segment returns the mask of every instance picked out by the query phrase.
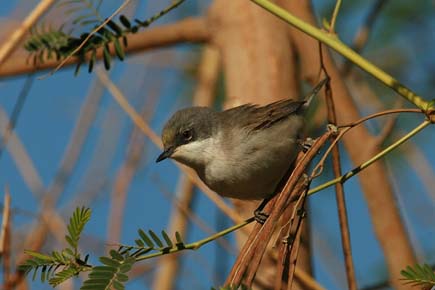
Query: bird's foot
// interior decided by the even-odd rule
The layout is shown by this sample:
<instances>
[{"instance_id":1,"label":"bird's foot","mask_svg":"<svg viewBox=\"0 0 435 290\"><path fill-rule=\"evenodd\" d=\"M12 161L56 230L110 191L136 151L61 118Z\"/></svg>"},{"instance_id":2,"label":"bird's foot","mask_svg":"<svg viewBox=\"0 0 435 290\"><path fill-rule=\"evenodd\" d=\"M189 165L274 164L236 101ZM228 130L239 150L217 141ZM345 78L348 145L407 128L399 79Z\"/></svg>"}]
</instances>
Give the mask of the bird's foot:
<instances>
[{"instance_id":1,"label":"bird's foot","mask_svg":"<svg viewBox=\"0 0 435 290\"><path fill-rule=\"evenodd\" d=\"M255 221L256 221L261 224L264 224L267 219L269 216L270 215L266 213L259 209L257 209L254 211L254 215Z\"/></svg>"},{"instance_id":2,"label":"bird's foot","mask_svg":"<svg viewBox=\"0 0 435 290\"><path fill-rule=\"evenodd\" d=\"M309 137L307 138L303 141L301 141L302 151L305 153L311 148L314 143L314 139L313 139Z\"/></svg>"}]
</instances>

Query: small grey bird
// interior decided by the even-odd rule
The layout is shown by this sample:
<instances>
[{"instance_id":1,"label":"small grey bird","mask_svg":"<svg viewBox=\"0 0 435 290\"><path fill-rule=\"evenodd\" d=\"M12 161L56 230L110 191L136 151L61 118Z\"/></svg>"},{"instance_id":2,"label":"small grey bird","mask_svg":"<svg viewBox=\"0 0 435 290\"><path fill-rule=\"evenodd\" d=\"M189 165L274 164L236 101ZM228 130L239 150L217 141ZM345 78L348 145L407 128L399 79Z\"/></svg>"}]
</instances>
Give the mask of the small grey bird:
<instances>
[{"instance_id":1,"label":"small grey bird","mask_svg":"<svg viewBox=\"0 0 435 290\"><path fill-rule=\"evenodd\" d=\"M155 162L159 162L167 158L172 158L194 169L203 182L211 189L222 196L246 200L265 199L270 198L276 187L287 171L294 160L300 148L300 139L304 126L304 113L313 98L318 92L326 81L326 79L319 83L305 100L299 101L288 99L282 100L263 106L247 104L219 112L207 107L193 107L180 110L175 113L165 125L162 134L164 150Z\"/></svg>"}]
</instances>

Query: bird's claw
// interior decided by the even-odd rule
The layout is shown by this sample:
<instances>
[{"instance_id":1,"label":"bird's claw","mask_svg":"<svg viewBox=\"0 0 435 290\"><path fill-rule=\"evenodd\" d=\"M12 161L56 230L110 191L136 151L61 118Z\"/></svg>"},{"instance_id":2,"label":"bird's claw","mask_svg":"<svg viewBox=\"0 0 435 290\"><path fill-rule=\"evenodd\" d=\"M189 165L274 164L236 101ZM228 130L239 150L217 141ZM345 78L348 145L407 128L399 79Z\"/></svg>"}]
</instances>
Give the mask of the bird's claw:
<instances>
[{"instance_id":1,"label":"bird's claw","mask_svg":"<svg viewBox=\"0 0 435 290\"><path fill-rule=\"evenodd\" d=\"M267 219L269 216L270 215L258 209L254 211L254 217L257 222L261 224L264 224Z\"/></svg>"},{"instance_id":2,"label":"bird's claw","mask_svg":"<svg viewBox=\"0 0 435 290\"><path fill-rule=\"evenodd\" d=\"M314 143L314 139L307 137L309 138L307 138L303 141L300 143L302 147L302 151L305 153L311 148Z\"/></svg>"}]
</instances>

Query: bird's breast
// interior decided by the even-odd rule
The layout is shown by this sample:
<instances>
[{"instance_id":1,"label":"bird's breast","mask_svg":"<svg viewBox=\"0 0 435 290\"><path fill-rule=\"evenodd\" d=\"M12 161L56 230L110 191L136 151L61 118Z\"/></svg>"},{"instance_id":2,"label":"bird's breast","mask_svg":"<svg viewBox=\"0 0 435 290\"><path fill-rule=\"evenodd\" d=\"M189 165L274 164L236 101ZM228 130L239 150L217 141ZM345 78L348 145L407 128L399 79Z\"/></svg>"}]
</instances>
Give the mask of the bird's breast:
<instances>
[{"instance_id":1,"label":"bird's breast","mask_svg":"<svg viewBox=\"0 0 435 290\"><path fill-rule=\"evenodd\" d=\"M274 193L275 188L289 167L295 156L295 141L289 139L284 141L276 142L272 144L268 142L264 143L259 142L249 143L241 143L235 148L220 153L213 158L204 168L203 172L198 172L201 178L211 189L224 196L241 199L262 199L268 197Z\"/></svg>"}]
</instances>

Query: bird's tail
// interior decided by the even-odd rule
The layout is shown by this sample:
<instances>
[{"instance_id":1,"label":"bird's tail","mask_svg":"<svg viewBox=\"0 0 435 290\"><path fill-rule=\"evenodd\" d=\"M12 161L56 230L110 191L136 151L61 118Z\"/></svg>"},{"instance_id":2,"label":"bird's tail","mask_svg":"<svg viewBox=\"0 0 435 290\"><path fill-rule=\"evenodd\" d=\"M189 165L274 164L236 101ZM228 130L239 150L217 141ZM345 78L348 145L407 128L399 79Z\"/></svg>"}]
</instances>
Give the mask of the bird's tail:
<instances>
[{"instance_id":1,"label":"bird's tail","mask_svg":"<svg viewBox=\"0 0 435 290\"><path fill-rule=\"evenodd\" d=\"M330 78L328 77L326 77L318 83L312 90L305 99L305 104L304 102L303 108L304 110L308 108L309 107L312 100L319 92L326 83L329 82Z\"/></svg>"}]
</instances>

